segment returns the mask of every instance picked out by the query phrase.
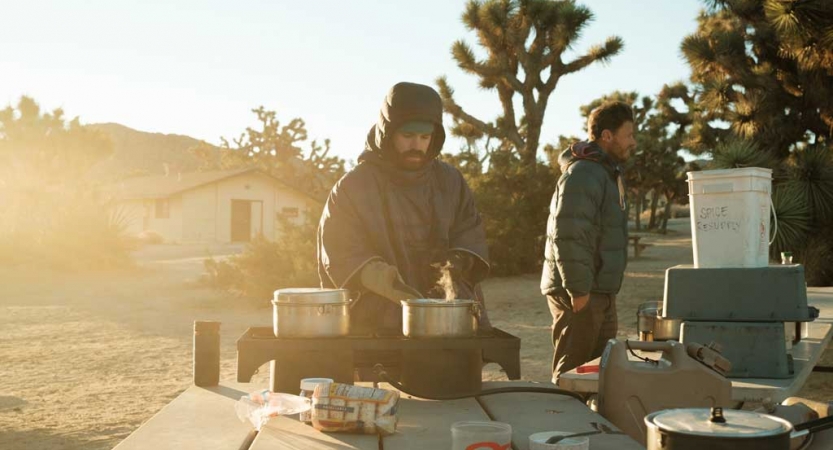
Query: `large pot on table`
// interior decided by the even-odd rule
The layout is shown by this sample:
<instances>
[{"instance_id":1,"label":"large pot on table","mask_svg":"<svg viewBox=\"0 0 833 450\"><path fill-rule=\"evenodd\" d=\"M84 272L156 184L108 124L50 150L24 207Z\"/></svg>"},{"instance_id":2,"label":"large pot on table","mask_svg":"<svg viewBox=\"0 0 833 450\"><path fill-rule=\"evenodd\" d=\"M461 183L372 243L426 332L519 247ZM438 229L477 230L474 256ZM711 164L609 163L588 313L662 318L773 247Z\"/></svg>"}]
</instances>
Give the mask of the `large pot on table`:
<instances>
[{"instance_id":1,"label":"large pot on table","mask_svg":"<svg viewBox=\"0 0 833 450\"><path fill-rule=\"evenodd\" d=\"M479 306L474 300L457 299L453 300L433 299L412 299L401 301L403 318L403 335L414 338L431 337L471 337L476 335L478 328Z\"/></svg>"},{"instance_id":2,"label":"large pot on table","mask_svg":"<svg viewBox=\"0 0 833 450\"><path fill-rule=\"evenodd\" d=\"M293 337L329 337L348 336L349 330L350 292L344 289L293 288L291 289L281 289L274 292L273 305L273 327L275 336L280 338Z\"/></svg>"},{"instance_id":3,"label":"large pot on table","mask_svg":"<svg viewBox=\"0 0 833 450\"><path fill-rule=\"evenodd\" d=\"M788 450L793 446L800 446L807 436L821 430L833 427L833 417L828 417L793 426L789 421L775 416L751 411L716 408L696 408L674 409L659 411L647 415L644 420L647 427L647 450Z\"/></svg>"}]
</instances>

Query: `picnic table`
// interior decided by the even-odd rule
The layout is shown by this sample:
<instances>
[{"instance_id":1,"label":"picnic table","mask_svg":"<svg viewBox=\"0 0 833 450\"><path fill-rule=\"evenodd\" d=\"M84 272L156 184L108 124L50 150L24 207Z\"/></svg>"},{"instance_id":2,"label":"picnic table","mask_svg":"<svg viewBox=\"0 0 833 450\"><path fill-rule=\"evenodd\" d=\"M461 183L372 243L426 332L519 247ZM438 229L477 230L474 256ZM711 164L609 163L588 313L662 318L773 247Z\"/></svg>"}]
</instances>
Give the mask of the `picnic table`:
<instances>
[{"instance_id":1,"label":"picnic table","mask_svg":"<svg viewBox=\"0 0 833 450\"><path fill-rule=\"evenodd\" d=\"M214 449L252 450L293 449L339 449L344 450L449 449L451 445L450 427L453 422L467 420L493 420L508 423L513 427L513 450L528 450L528 436L536 432L553 430L576 431L591 431L593 421L616 430L610 422L571 396L536 393L510 393L448 401L431 401L402 394L399 406L399 421L396 434L388 437L320 432L291 416L274 418L259 432L254 431L249 423L241 422L236 416L234 404L242 395L267 387L264 385L223 381L218 386L207 388L191 386L117 446L115 450ZM833 288L811 289L807 290L810 303L820 309L820 318L809 324L807 337L792 349L798 371L794 378L786 380L733 380L733 393L736 399L759 400L767 396L776 402L793 394L801 387L831 339L833 324ZM615 450L645 449L638 442L623 434L598 434L590 437L591 450ZM833 449L833 428L816 434L808 450ZM483 389L513 386L553 386L548 383L498 381L484 383ZM575 382L574 387L577 391L592 392L586 383L592 383L593 373Z\"/></svg>"},{"instance_id":2,"label":"picnic table","mask_svg":"<svg viewBox=\"0 0 833 450\"><path fill-rule=\"evenodd\" d=\"M833 288L807 288L808 303L820 309L819 319L804 324L806 332L799 343L792 347L795 372L794 377L783 379L751 378L732 378L732 399L738 401L761 402L768 399L774 402L780 402L787 398L796 394L801 389L833 337ZM575 368L559 378L559 386L572 391L584 393L598 393L598 373L587 373L579 374ZM599 358L587 364L599 364Z\"/></svg>"},{"instance_id":3,"label":"picnic table","mask_svg":"<svg viewBox=\"0 0 833 450\"><path fill-rule=\"evenodd\" d=\"M582 432L595 430L593 422L609 427L615 433L602 433L590 436L590 446L595 450L643 450L643 446L624 434L615 434L618 429L578 400L566 395L534 393L509 393L447 401L426 400L401 394L399 406L397 432L390 436L363 435L321 432L297 420L297 416L274 417L260 432L254 432L250 424L241 422L235 415L234 403L242 394L264 387L225 381L216 387L204 388L192 386L116 447L115 450L210 449L254 450L297 449L389 450L405 449L416 450L450 449L452 441L450 427L453 422L469 420L487 421L492 420L508 423L513 427L513 449L527 450L529 436L535 432L557 430ZM502 387L553 386L547 383L501 381L484 383L484 389ZM392 389L390 385L382 384L382 388Z\"/></svg>"}]
</instances>

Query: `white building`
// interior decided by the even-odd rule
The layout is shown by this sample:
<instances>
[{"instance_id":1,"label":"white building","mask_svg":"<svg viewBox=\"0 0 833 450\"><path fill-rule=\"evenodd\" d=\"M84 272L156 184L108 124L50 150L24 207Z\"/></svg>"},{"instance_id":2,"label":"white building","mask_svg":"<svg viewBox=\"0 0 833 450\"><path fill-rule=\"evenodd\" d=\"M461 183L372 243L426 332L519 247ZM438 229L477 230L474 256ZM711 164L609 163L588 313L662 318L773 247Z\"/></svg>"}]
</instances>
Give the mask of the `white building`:
<instances>
[{"instance_id":1,"label":"white building","mask_svg":"<svg viewBox=\"0 0 833 450\"><path fill-rule=\"evenodd\" d=\"M299 224L305 220L308 213L317 218L324 205L308 195L257 169L247 168L234 170L189 173L131 178L116 184L111 192L121 213L126 217L129 223L128 233L137 235L143 232L155 232L162 236L165 242L180 243L216 242L220 243L247 242L259 234L271 240L280 233L279 217L284 217Z\"/></svg>"}]
</instances>

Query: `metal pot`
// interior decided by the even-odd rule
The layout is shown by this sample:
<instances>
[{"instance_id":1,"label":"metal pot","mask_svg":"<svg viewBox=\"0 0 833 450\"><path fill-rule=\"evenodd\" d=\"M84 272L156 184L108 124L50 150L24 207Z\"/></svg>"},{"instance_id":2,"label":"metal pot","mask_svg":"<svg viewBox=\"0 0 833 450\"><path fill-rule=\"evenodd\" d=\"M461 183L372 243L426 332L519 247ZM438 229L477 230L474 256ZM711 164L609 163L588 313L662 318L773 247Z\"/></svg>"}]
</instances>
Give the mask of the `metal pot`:
<instances>
[{"instance_id":1,"label":"metal pot","mask_svg":"<svg viewBox=\"0 0 833 450\"><path fill-rule=\"evenodd\" d=\"M790 450L791 439L804 439L807 435L833 426L833 416L793 426L790 422L781 418L751 411L737 410L725 410L717 408L703 408L675 409L653 412L644 418L647 428L647 450L698 450L702 449L719 450Z\"/></svg>"},{"instance_id":2,"label":"metal pot","mask_svg":"<svg viewBox=\"0 0 833 450\"><path fill-rule=\"evenodd\" d=\"M476 335L478 327L479 305L473 300L465 300L457 299L453 300L431 299L402 300L403 334L407 337L471 337Z\"/></svg>"},{"instance_id":3,"label":"metal pot","mask_svg":"<svg viewBox=\"0 0 833 450\"><path fill-rule=\"evenodd\" d=\"M639 339L643 341L654 341L679 340L682 319L662 318L663 302L659 301L649 301L639 305L637 313L637 327L639 335Z\"/></svg>"},{"instance_id":4,"label":"metal pot","mask_svg":"<svg viewBox=\"0 0 833 450\"><path fill-rule=\"evenodd\" d=\"M349 290L342 289L294 288L296 289L283 289L275 291L273 301L273 327L275 336L280 338L291 337L326 337L345 336L349 334L349 311L350 307Z\"/></svg>"}]
</instances>

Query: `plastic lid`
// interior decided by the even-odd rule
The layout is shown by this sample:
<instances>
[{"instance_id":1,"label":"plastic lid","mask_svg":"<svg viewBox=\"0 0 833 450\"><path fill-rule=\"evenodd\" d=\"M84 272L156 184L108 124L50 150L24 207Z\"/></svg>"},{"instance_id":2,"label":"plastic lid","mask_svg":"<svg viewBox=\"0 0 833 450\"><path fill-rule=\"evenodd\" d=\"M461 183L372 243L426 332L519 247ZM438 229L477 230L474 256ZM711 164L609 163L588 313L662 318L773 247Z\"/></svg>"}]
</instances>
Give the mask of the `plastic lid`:
<instances>
[{"instance_id":1,"label":"plastic lid","mask_svg":"<svg viewBox=\"0 0 833 450\"><path fill-rule=\"evenodd\" d=\"M771 169L758 167L744 167L746 168L723 169L709 170L693 171L687 172L688 181L695 180L713 178L727 178L737 176L759 176L767 178L771 177L772 171Z\"/></svg>"},{"instance_id":2,"label":"plastic lid","mask_svg":"<svg viewBox=\"0 0 833 450\"><path fill-rule=\"evenodd\" d=\"M324 378L306 378L301 380L300 385L300 389L311 391L315 389L317 385L324 384L334 383L334 379Z\"/></svg>"},{"instance_id":3,"label":"plastic lid","mask_svg":"<svg viewBox=\"0 0 833 450\"><path fill-rule=\"evenodd\" d=\"M745 437L762 437L773 436L791 432L792 426L789 422L777 417L750 411L728 409L723 411L724 422L713 422L711 409L704 408L688 408L667 410L656 413L652 419L653 423L664 431L693 435L708 436Z\"/></svg>"},{"instance_id":4,"label":"plastic lid","mask_svg":"<svg viewBox=\"0 0 833 450\"><path fill-rule=\"evenodd\" d=\"M564 439L556 443L551 444L547 444L546 441L553 436L568 436L579 432L546 431L533 434L529 436L529 448L532 450L544 449L549 450L585 450L589 449L589 437L585 436L573 437Z\"/></svg>"}]
</instances>

